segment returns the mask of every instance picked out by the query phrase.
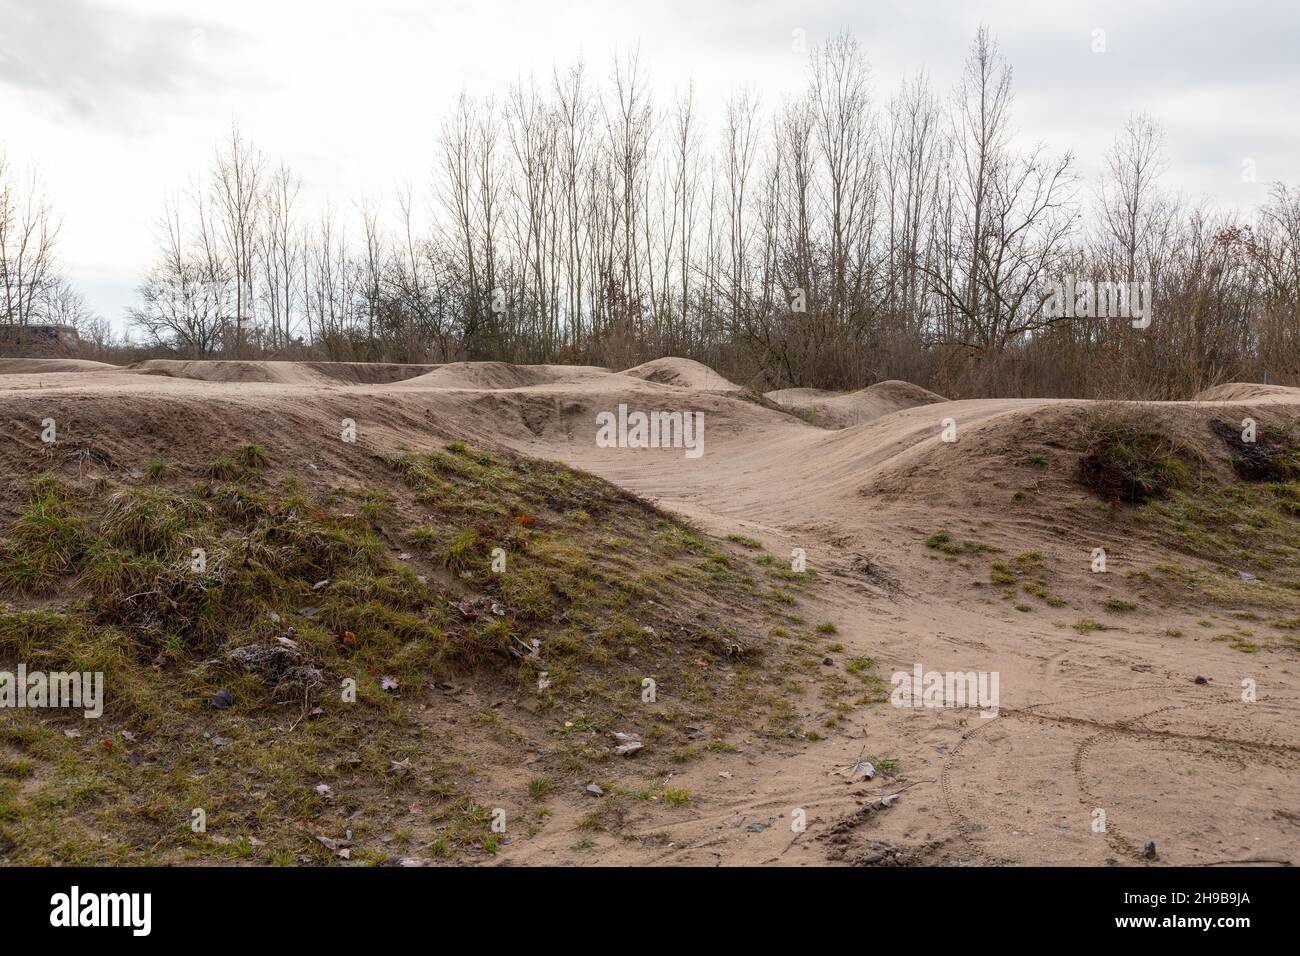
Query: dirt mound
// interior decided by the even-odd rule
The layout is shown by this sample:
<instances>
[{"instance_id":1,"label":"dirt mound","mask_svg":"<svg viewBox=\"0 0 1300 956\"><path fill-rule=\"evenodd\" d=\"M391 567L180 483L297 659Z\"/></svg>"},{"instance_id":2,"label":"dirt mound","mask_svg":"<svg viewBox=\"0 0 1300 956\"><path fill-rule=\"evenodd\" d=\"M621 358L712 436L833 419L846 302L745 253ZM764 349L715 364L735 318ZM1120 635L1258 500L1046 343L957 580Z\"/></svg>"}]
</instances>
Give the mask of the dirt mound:
<instances>
[{"instance_id":1,"label":"dirt mound","mask_svg":"<svg viewBox=\"0 0 1300 956\"><path fill-rule=\"evenodd\" d=\"M1206 479L1229 484L1235 474L1245 480L1285 480L1284 452L1266 430L1276 426L1287 432L1300 423L1300 409L1293 403L1268 402L1267 395L1258 404L1243 404L1226 417L1222 410L1190 403L1103 403L1075 400L979 400L952 402L926 416L923 408L835 436L848 449L871 449L869 464L866 455L855 462L869 492L887 497L1028 515L1035 511L1045 524L1063 530L1081 514L1073 510L1081 503L1108 500L1081 480L1080 461L1093 453L1090 443L1100 435L1116 444L1125 464L1141 465L1143 430L1167 439L1168 449L1156 452L1160 469L1176 469L1189 488ZM1251 444L1240 443L1241 418L1248 416L1259 422L1260 436ZM954 421L956 441L944 442L938 417ZM828 465L838 459L832 445L821 454ZM880 455L881 448L898 440L894 454ZM1116 422L1131 422L1134 431L1116 431Z\"/></svg>"},{"instance_id":2,"label":"dirt mound","mask_svg":"<svg viewBox=\"0 0 1300 956\"><path fill-rule=\"evenodd\" d=\"M0 360L0 374L43 374L85 372L111 370L119 368L110 364L87 360L69 359L6 358Z\"/></svg>"},{"instance_id":3,"label":"dirt mound","mask_svg":"<svg viewBox=\"0 0 1300 956\"><path fill-rule=\"evenodd\" d=\"M155 862L185 852L186 836L161 849L157 831L140 829L120 769L131 754L187 754L184 766L167 764L169 789L152 795L160 818L182 819L194 802L192 780L210 777L214 793L236 792L251 774L289 792L348 793L347 805L313 820L316 834L347 834L347 816L374 805L376 860L491 860L487 817L476 809L463 837L447 843L443 823L508 786L507 810L521 818L546 789L564 824L551 823L565 845L589 807L587 792L565 793L566 752L554 747L552 721L538 721L532 700L506 703L500 695L520 685L520 666L538 670L546 704L604 727L628 727L640 750L641 726L625 719L626 664L605 645L626 643L641 669L672 687L692 687L691 726L662 744L662 759L707 737L736 742L715 748L738 765L768 740L768 710L785 715L786 697L758 696L794 668L793 650L769 635L786 613L776 602L755 602L749 577L715 578L696 570L704 555L726 563L729 551L613 486L551 463L456 441L440 429L507 405L555 398L544 389L426 390L254 387L163 376L115 375L111 384L22 391L22 382L7 384L0 423L15 440L0 445L0 580L5 597L43 603L37 610L4 606L0 622L0 660L103 661L112 702L95 742L52 732L63 750L32 757L30 795L7 801L0 864L94 853ZM46 827L49 806L66 801L58 767L88 758L97 793L123 813L85 830ZM250 844L287 861L306 843L323 864L354 838L305 840L295 813L249 823ZM614 793L640 786L660 736L647 733L642 758L602 768L600 781ZM385 734L377 783L358 797L352 741ZM382 717L326 691L344 677L392 698ZM221 710L227 737L191 747L214 719L202 700ZM399 847L379 849L385 834L407 825L422 827ZM662 388L616 379L620 393L662 398ZM671 598L643 581L640 570L673 575ZM491 728L473 726L465 716L498 701ZM60 424L58 444L42 441L39 422L47 416ZM661 818L682 818L678 802L652 801ZM23 739L34 739L46 720L29 711ZM504 548L510 548L509 573L488 570ZM75 606L43 607L46 595L75 597ZM338 432L343 417L355 419L354 441ZM448 774L432 767L452 760L470 770ZM519 778L520 754L528 758L531 783ZM205 852L216 861L228 844L215 842ZM703 402L753 407L708 394ZM409 809L416 799L429 799L428 814ZM423 783L432 774L439 789L429 798ZM252 815L261 795L240 797ZM190 564L195 543L207 567Z\"/></svg>"},{"instance_id":4,"label":"dirt mound","mask_svg":"<svg viewBox=\"0 0 1300 956\"><path fill-rule=\"evenodd\" d=\"M407 380L404 384L421 387L453 389L480 389L497 390L561 384L576 384L606 377L611 373L606 369L594 366L539 365L521 365L493 361L489 362L458 362L439 366L426 373Z\"/></svg>"},{"instance_id":5,"label":"dirt mound","mask_svg":"<svg viewBox=\"0 0 1300 956\"><path fill-rule=\"evenodd\" d=\"M886 401L896 402L903 408L948 401L945 397L922 387L902 380L887 380L871 386L861 391Z\"/></svg>"},{"instance_id":6,"label":"dirt mound","mask_svg":"<svg viewBox=\"0 0 1300 956\"><path fill-rule=\"evenodd\" d=\"M618 373L654 383L678 387L714 391L745 391L741 387L728 380L706 365L690 359L668 357L644 363Z\"/></svg>"},{"instance_id":7,"label":"dirt mound","mask_svg":"<svg viewBox=\"0 0 1300 956\"><path fill-rule=\"evenodd\" d=\"M841 393L809 388L797 388L778 390L767 393L765 397L784 408L794 411L812 423L824 428L839 429L865 423L899 410L947 401L942 396L910 383L898 380L888 380L854 392Z\"/></svg>"},{"instance_id":8,"label":"dirt mound","mask_svg":"<svg viewBox=\"0 0 1300 956\"><path fill-rule=\"evenodd\" d=\"M223 383L272 383L292 385L304 385L319 384L322 379L308 368L305 363L266 361L242 361L149 359L127 366L126 370L137 374L156 375Z\"/></svg>"},{"instance_id":9,"label":"dirt mound","mask_svg":"<svg viewBox=\"0 0 1300 956\"><path fill-rule=\"evenodd\" d=\"M1225 383L1204 390L1196 394L1191 400L1199 402L1234 401L1251 401L1271 398L1289 400L1300 398L1300 388L1256 383Z\"/></svg>"},{"instance_id":10,"label":"dirt mound","mask_svg":"<svg viewBox=\"0 0 1300 956\"><path fill-rule=\"evenodd\" d=\"M441 367L437 364L414 364L347 362L306 362L301 365L325 378L343 384L388 384L408 380L435 370Z\"/></svg>"}]
</instances>

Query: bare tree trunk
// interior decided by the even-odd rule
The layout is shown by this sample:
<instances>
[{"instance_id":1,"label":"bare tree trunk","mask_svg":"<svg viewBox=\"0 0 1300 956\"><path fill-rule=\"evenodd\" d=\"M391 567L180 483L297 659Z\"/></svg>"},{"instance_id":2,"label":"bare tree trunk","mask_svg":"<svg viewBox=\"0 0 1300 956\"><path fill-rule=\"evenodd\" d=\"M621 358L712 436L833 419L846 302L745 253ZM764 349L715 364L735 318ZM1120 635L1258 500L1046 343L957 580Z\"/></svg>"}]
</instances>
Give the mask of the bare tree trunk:
<instances>
[{"instance_id":1,"label":"bare tree trunk","mask_svg":"<svg viewBox=\"0 0 1300 956\"><path fill-rule=\"evenodd\" d=\"M233 351L238 356L246 355L248 330L253 321L255 255L262 199L261 186L264 164L261 152L246 142L239 128L235 125L223 150L217 150L212 179L214 203L221 217L220 222L228 256L233 268L235 280L235 328Z\"/></svg>"}]
</instances>

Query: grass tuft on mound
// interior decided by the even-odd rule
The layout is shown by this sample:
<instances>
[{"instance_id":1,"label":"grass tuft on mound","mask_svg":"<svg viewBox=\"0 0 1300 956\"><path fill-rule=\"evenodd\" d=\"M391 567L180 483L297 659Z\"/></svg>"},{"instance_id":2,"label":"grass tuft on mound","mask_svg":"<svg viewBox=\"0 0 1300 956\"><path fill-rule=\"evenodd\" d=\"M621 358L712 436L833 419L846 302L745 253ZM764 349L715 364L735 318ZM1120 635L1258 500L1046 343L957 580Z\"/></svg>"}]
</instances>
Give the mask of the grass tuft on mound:
<instances>
[{"instance_id":1,"label":"grass tuft on mound","mask_svg":"<svg viewBox=\"0 0 1300 956\"><path fill-rule=\"evenodd\" d=\"M1172 436L1163 423L1148 411L1109 405L1102 405L1089 413L1085 422L1084 451L1078 464L1078 475L1082 483L1106 500L1139 503L1168 497L1173 491L1188 487L1203 457L1196 450Z\"/></svg>"}]
</instances>

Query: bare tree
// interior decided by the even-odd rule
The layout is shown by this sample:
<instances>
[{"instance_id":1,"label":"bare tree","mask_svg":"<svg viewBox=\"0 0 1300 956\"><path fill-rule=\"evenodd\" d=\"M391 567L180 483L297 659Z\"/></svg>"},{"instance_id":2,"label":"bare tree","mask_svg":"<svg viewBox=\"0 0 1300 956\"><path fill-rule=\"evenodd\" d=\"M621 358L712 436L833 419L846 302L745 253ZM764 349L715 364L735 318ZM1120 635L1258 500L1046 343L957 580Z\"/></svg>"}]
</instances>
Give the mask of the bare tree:
<instances>
[{"instance_id":1,"label":"bare tree","mask_svg":"<svg viewBox=\"0 0 1300 956\"><path fill-rule=\"evenodd\" d=\"M616 228L612 253L617 273L606 277L615 317L633 331L639 328L645 306L643 256L647 253L643 241L643 218L648 214L645 197L653 128L653 111L648 89L648 78L642 70L638 54L634 52L616 62L611 78L613 103L605 103L606 147L614 178L613 206Z\"/></svg>"},{"instance_id":2,"label":"bare tree","mask_svg":"<svg viewBox=\"0 0 1300 956\"><path fill-rule=\"evenodd\" d=\"M365 319L365 341L372 349L376 343L376 331L380 324L385 307L384 273L388 256L386 235L381 227L379 209L373 202L363 201L359 206L363 235L363 251L355 266L355 290L359 297L359 308Z\"/></svg>"},{"instance_id":3,"label":"bare tree","mask_svg":"<svg viewBox=\"0 0 1300 956\"><path fill-rule=\"evenodd\" d=\"M1108 255L1111 249L1120 271L1115 277L1131 284L1139 278L1140 258L1152 254L1152 240L1161 234L1162 220L1166 218L1170 207L1158 190L1158 180L1166 165L1163 156L1163 131L1153 118L1144 113L1132 117L1105 155L1106 172L1098 190L1100 245L1102 255Z\"/></svg>"},{"instance_id":4,"label":"bare tree","mask_svg":"<svg viewBox=\"0 0 1300 956\"><path fill-rule=\"evenodd\" d=\"M34 168L21 181L10 167L4 154L0 151L0 292L4 293L0 305L0 318L8 326L27 326L40 316L51 286L56 280L54 255L60 224L45 196L44 189Z\"/></svg>"},{"instance_id":5,"label":"bare tree","mask_svg":"<svg viewBox=\"0 0 1300 956\"><path fill-rule=\"evenodd\" d=\"M693 336L691 325L691 290L698 197L702 172L699 155L702 148L702 139L696 112L693 86L688 86L675 100L670 120L671 142L668 159L671 196L668 215L664 217L667 230L664 254L664 275L666 284L670 273L675 272L669 306L666 310L670 323L664 348L671 353L690 346Z\"/></svg>"},{"instance_id":6,"label":"bare tree","mask_svg":"<svg viewBox=\"0 0 1300 956\"><path fill-rule=\"evenodd\" d=\"M729 101L725 112L723 149L728 231L726 286L722 291L728 301L732 329L740 327L742 316L749 308L750 281L748 273L751 260L749 228L749 205L751 200L748 191L759 149L758 101L752 93L744 92Z\"/></svg>"},{"instance_id":7,"label":"bare tree","mask_svg":"<svg viewBox=\"0 0 1300 956\"><path fill-rule=\"evenodd\" d=\"M213 205L219 216L220 226L235 282L234 340L231 347L236 355L244 355L247 345L248 327L253 323L254 287L259 220L262 209L262 181L265 164L260 151L246 141L237 125L232 125L229 137L223 148L217 150L212 176Z\"/></svg>"},{"instance_id":8,"label":"bare tree","mask_svg":"<svg viewBox=\"0 0 1300 956\"><path fill-rule=\"evenodd\" d=\"M261 226L256 235L258 259L261 266L261 291L266 310L270 345L276 349L286 349L292 340L293 317L301 296L299 287L301 247L296 219L296 207L301 181L282 163L271 174L266 183L261 202L263 214Z\"/></svg>"},{"instance_id":9,"label":"bare tree","mask_svg":"<svg viewBox=\"0 0 1300 956\"><path fill-rule=\"evenodd\" d=\"M936 207L941 189L940 174L947 155L941 108L923 73L904 83L888 106L882 160L884 171L883 191L886 210L885 310L903 325L902 333L919 338L924 314L926 283L920 264L931 257L930 232L936 225Z\"/></svg>"},{"instance_id":10,"label":"bare tree","mask_svg":"<svg viewBox=\"0 0 1300 956\"><path fill-rule=\"evenodd\" d=\"M862 286L862 271L875 224L874 139L870 106L868 67L857 40L845 31L812 53L810 103L814 113L814 136L825 172L824 201L826 205L829 277L826 308L835 321L844 320Z\"/></svg>"},{"instance_id":11,"label":"bare tree","mask_svg":"<svg viewBox=\"0 0 1300 956\"><path fill-rule=\"evenodd\" d=\"M158 223L159 258L138 290L142 303L128 311L129 318L150 344L196 358L211 356L224 346L236 282L228 261L220 252L207 218L202 192L197 192L191 197L198 230L193 237L187 236L181 214L179 197L167 202Z\"/></svg>"},{"instance_id":12,"label":"bare tree","mask_svg":"<svg viewBox=\"0 0 1300 956\"><path fill-rule=\"evenodd\" d=\"M397 245L388 264L387 289L402 326L405 340L403 350L405 358L423 360L436 348L438 359L446 363L456 352L461 327L457 305L462 300L455 294L456 280L447 268L445 255L436 243L418 237L414 224L414 198L409 184L397 193L402 222Z\"/></svg>"},{"instance_id":13,"label":"bare tree","mask_svg":"<svg viewBox=\"0 0 1300 956\"><path fill-rule=\"evenodd\" d=\"M1010 149L1011 71L985 27L979 28L958 92L954 134L955 150L954 190L956 234L954 268L948 270L933 264L926 270L947 311L943 325L944 340L983 353L1000 351L1015 338L1052 322L1042 313L1039 289L1062 264L1077 217L1072 205L1075 180L1070 152L1052 160L1041 145L1022 155Z\"/></svg>"},{"instance_id":14,"label":"bare tree","mask_svg":"<svg viewBox=\"0 0 1300 956\"><path fill-rule=\"evenodd\" d=\"M491 101L479 103L462 94L450 116L443 123L440 135L441 175L436 181L436 197L445 214L442 221L443 234L466 283L465 349L471 359L485 357L491 341L497 338L495 305L503 305L498 294L497 255L502 201L500 190L501 158L498 151L498 137L495 106Z\"/></svg>"},{"instance_id":15,"label":"bare tree","mask_svg":"<svg viewBox=\"0 0 1300 956\"><path fill-rule=\"evenodd\" d=\"M510 231L519 289L514 297L516 322L530 321L534 334L530 336L542 355L553 354L561 343L561 324L558 312L558 264L556 253L560 240L558 192L555 173L557 165L557 116L544 101L535 83L530 81L528 85L517 84L511 89L505 108L506 130L512 153L514 174L509 180L511 201L505 224Z\"/></svg>"},{"instance_id":16,"label":"bare tree","mask_svg":"<svg viewBox=\"0 0 1300 956\"><path fill-rule=\"evenodd\" d=\"M587 269L590 246L591 223L586 220L586 192L593 151L593 132L594 108L587 88L583 63L579 63L565 73L555 72L553 78L557 120L556 143L556 168L562 226L562 250L565 285L564 305L568 312L570 328L570 342L575 350L583 349L586 333L585 303L590 275Z\"/></svg>"},{"instance_id":17,"label":"bare tree","mask_svg":"<svg viewBox=\"0 0 1300 956\"><path fill-rule=\"evenodd\" d=\"M347 247L346 229L338 225L333 209L327 206L317 220L314 235L304 238L304 300L310 332L323 345L327 359L336 360L351 357L350 328L353 301L352 274Z\"/></svg>"},{"instance_id":18,"label":"bare tree","mask_svg":"<svg viewBox=\"0 0 1300 956\"><path fill-rule=\"evenodd\" d=\"M1259 266L1262 289L1258 330L1260 356L1264 371L1276 380L1293 384L1300 383L1300 190L1289 188L1281 183L1275 183L1270 190L1270 201L1260 209L1260 221L1252 251Z\"/></svg>"}]
</instances>

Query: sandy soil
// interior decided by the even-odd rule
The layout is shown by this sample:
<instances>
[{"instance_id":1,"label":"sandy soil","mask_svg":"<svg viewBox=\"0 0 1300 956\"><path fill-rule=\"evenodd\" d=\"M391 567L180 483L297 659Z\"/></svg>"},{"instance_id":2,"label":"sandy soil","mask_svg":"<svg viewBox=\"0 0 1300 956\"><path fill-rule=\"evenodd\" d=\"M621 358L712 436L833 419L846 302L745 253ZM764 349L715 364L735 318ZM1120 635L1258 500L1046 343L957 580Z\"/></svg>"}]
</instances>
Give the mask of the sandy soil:
<instances>
[{"instance_id":1,"label":"sandy soil","mask_svg":"<svg viewBox=\"0 0 1300 956\"><path fill-rule=\"evenodd\" d=\"M864 423L887 414L909 408L946 401L944 397L907 382L889 380L852 392L842 393L806 388L783 389L765 393L765 397L779 405L800 412L810 423L826 428L841 428Z\"/></svg>"},{"instance_id":2,"label":"sandy soil","mask_svg":"<svg viewBox=\"0 0 1300 956\"><path fill-rule=\"evenodd\" d=\"M42 375L54 373L65 373L101 370L116 370L115 366L94 361L75 359L41 359L19 358L0 358L0 375L21 374L29 374Z\"/></svg>"},{"instance_id":3,"label":"sandy soil","mask_svg":"<svg viewBox=\"0 0 1300 956\"><path fill-rule=\"evenodd\" d=\"M585 807L559 805L557 826L502 851L500 860L515 863L881 863L1142 864L1145 844L1155 842L1158 863L1300 862L1300 689L1294 650L1270 647L1248 657L1217 641L1200 621L1229 622L1216 608L1150 603L1087 634L1069 627L1109 597L1133 592L1127 577L1167 558L1160 544L1125 524L1093 518L1086 491L1069 481L1010 476L1007 455L1025 447L1057 448L1083 402L1025 400L948 401L900 382L845 396L773 393L773 406L739 398L736 386L697 363L667 358L622 372L586 367L481 364L387 367L387 371L323 370L320 363L144 363L134 368L0 363L0 407L7 434L33 444L41 418L56 417L70 442L92 433L126 457L146 458L178 442L210 443L215 450L245 435L270 439L316 462L344 416L376 450L433 446L454 435L589 469L718 535L750 535L779 556L801 547L825 584L806 619L834 622L847 652L874 657L883 676L912 669L999 672L999 716L983 719L974 710L875 707L823 740L796 740L693 761L674 780L700 796L673 826L671 844L614 840L595 857L573 855L571 822ZM994 544L1005 553L1042 552L1063 607L1021 614L976 583L982 572L937 560L923 539L940 528ZM621 403L632 409L704 412L706 453L692 460L680 450L597 448L594 416ZM1300 390L1230 384L1165 409L1189 429L1202 428L1211 413L1300 415ZM846 771L866 755L887 755L899 763L897 775L856 782ZM1110 573L1093 574L1089 558L1094 547L1107 548ZM776 408L818 406L816 426ZM944 418L957 422L957 442L939 440ZM1246 678L1258 683L1257 703L1239 699ZM791 831L793 812L806 813L807 831ZM1092 830L1097 808L1106 813L1106 833ZM896 793L899 799L882 808L876 798ZM646 817L645 834L663 827ZM1028 506L1013 497L1028 487Z\"/></svg>"}]
</instances>

